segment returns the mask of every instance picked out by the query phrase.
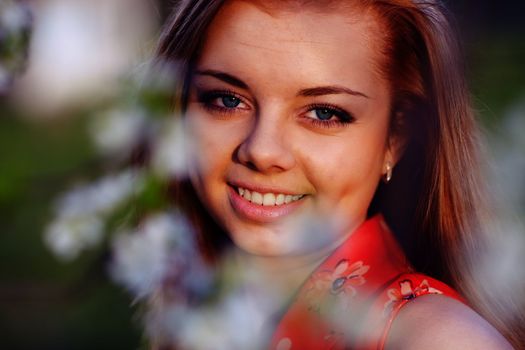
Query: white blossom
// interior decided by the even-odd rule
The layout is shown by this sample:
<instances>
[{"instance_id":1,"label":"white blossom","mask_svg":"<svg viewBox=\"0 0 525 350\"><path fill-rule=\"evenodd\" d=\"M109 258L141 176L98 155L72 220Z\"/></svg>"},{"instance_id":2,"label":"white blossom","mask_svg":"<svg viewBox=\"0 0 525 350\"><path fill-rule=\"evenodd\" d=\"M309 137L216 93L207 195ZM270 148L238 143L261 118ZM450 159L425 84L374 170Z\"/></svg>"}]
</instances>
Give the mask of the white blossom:
<instances>
[{"instance_id":1,"label":"white blossom","mask_svg":"<svg viewBox=\"0 0 525 350\"><path fill-rule=\"evenodd\" d=\"M248 311L240 295L232 294L227 297L218 305L212 308L207 308L188 313L179 334L182 349L207 350L226 350L260 348L258 336L261 330L252 326L257 323L253 317L254 315Z\"/></svg>"},{"instance_id":2,"label":"white blossom","mask_svg":"<svg viewBox=\"0 0 525 350\"><path fill-rule=\"evenodd\" d=\"M178 342L179 334L179 330L190 311L189 307L185 303L177 302L160 302L157 300L149 305L143 320L146 333L149 338L155 342L162 343L176 344Z\"/></svg>"},{"instance_id":3,"label":"white blossom","mask_svg":"<svg viewBox=\"0 0 525 350\"><path fill-rule=\"evenodd\" d=\"M501 205L505 207L505 211L525 211L525 181L523 181L523 175L525 172L525 139L523 136L525 132L525 96L510 107L504 115L502 124L502 128L495 136L491 143L491 148L493 152L492 177L490 180L491 188L496 189L498 198L502 201Z\"/></svg>"},{"instance_id":4,"label":"white blossom","mask_svg":"<svg viewBox=\"0 0 525 350\"><path fill-rule=\"evenodd\" d=\"M57 207L57 212L60 217L73 217L94 214L103 215L109 213L126 200L143 186L143 177L141 173L135 170L127 170L123 172L115 175L108 175L93 183L76 187L59 199Z\"/></svg>"},{"instance_id":5,"label":"white blossom","mask_svg":"<svg viewBox=\"0 0 525 350\"><path fill-rule=\"evenodd\" d=\"M235 290L222 297L215 303L198 307L189 307L176 303L162 304L149 311L146 318L146 330L151 338L177 345L177 349L190 350L218 350L255 349L259 348L268 331L264 328L262 319L257 319L257 314L250 312L245 296L240 290Z\"/></svg>"},{"instance_id":6,"label":"white blossom","mask_svg":"<svg viewBox=\"0 0 525 350\"><path fill-rule=\"evenodd\" d=\"M73 260L83 251L96 245L102 240L105 222L108 215L126 200L137 190L142 186L142 175L135 170L128 170L118 174L104 177L97 182L77 187L63 195L58 201L55 210L55 217L45 230L44 239L45 243L56 256L63 260Z\"/></svg>"},{"instance_id":7,"label":"white blossom","mask_svg":"<svg viewBox=\"0 0 525 350\"><path fill-rule=\"evenodd\" d=\"M11 33L15 33L20 31L29 26L31 21L31 17L29 11L26 6L17 1L7 0L2 0L2 3L0 5L0 27L7 31Z\"/></svg>"},{"instance_id":8,"label":"white blossom","mask_svg":"<svg viewBox=\"0 0 525 350\"><path fill-rule=\"evenodd\" d=\"M477 282L480 289L487 293L493 300L499 304L498 306L505 311L504 317L510 321L520 315L516 314L525 307L525 270L520 267L525 266L525 226L517 220L509 220L507 217L504 225L494 225L489 232L491 236L490 244L487 252L481 255L476 251L470 251L471 257L476 263L473 275L473 280ZM518 304L508 303L512 300ZM505 294L505 298L500 297Z\"/></svg>"},{"instance_id":9,"label":"white blossom","mask_svg":"<svg viewBox=\"0 0 525 350\"><path fill-rule=\"evenodd\" d=\"M12 78L12 77L8 70L0 63L0 94L1 94L7 91L11 84Z\"/></svg>"},{"instance_id":10,"label":"white blossom","mask_svg":"<svg viewBox=\"0 0 525 350\"><path fill-rule=\"evenodd\" d=\"M154 145L152 166L155 172L163 177L175 177L182 178L187 175L187 165L188 153L191 148L190 141L186 134L184 123L181 118L173 118L164 122L166 123L160 126L158 138Z\"/></svg>"},{"instance_id":11,"label":"white blossom","mask_svg":"<svg viewBox=\"0 0 525 350\"><path fill-rule=\"evenodd\" d=\"M489 244L487 252L483 254L477 251L469 251L470 256L476 263L473 277L484 291L488 292L501 308L506 309L506 316L510 321L515 317L517 312L525 306L525 270L520 267L525 266L525 224L522 217L525 212L525 184L523 180L525 171L525 140L523 136L525 132L525 95L508 108L502 119L501 129L493 132L490 144L492 165L489 180L490 189L497 208L497 217L491 218L489 230ZM507 303L512 298L522 305L512 305ZM500 297L505 294L505 298Z\"/></svg>"},{"instance_id":12,"label":"white blossom","mask_svg":"<svg viewBox=\"0 0 525 350\"><path fill-rule=\"evenodd\" d=\"M100 153L107 155L114 155L120 153L128 154L133 147L138 141L143 128L145 124L145 113L138 108L116 109L110 110L95 117L90 126L90 133L95 145Z\"/></svg>"},{"instance_id":13,"label":"white blossom","mask_svg":"<svg viewBox=\"0 0 525 350\"><path fill-rule=\"evenodd\" d=\"M321 248L332 245L340 239L336 233L338 232L338 226L334 219L319 214L313 211L307 211L287 222L283 231L287 234L282 235L281 239L283 248L291 254L302 254L319 250Z\"/></svg>"},{"instance_id":14,"label":"white blossom","mask_svg":"<svg viewBox=\"0 0 525 350\"><path fill-rule=\"evenodd\" d=\"M170 270L174 255L179 253L191 258L189 252L192 232L184 219L180 216L174 214L164 213L150 217L137 229L117 235L113 243L113 252L114 258L110 267L110 272L114 279L123 285L134 294L137 299L145 297L158 289Z\"/></svg>"},{"instance_id":15,"label":"white blossom","mask_svg":"<svg viewBox=\"0 0 525 350\"><path fill-rule=\"evenodd\" d=\"M120 76L139 60L139 55L155 27L151 3L140 0L48 0L34 2L34 31L31 39L30 62L27 73L22 77L15 88L15 95L18 107L28 110L33 117L52 117L58 115L65 109L73 107L89 106L95 101L108 96L113 96Z\"/></svg>"},{"instance_id":16,"label":"white blossom","mask_svg":"<svg viewBox=\"0 0 525 350\"><path fill-rule=\"evenodd\" d=\"M66 261L70 261L76 258L81 251L94 246L100 242L103 236L103 224L99 217L90 215L85 216L69 217L62 217L58 218L49 225L44 236L44 240L49 249L60 259Z\"/></svg>"}]
</instances>

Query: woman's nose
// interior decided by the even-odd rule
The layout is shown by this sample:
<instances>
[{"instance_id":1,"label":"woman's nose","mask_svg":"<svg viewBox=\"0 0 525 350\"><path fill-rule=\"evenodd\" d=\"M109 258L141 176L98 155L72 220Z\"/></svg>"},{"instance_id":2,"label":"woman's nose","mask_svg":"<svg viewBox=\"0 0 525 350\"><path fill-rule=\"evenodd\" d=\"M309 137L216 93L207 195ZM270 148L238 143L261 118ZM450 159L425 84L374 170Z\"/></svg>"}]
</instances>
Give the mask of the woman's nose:
<instances>
[{"instance_id":1,"label":"woman's nose","mask_svg":"<svg viewBox=\"0 0 525 350\"><path fill-rule=\"evenodd\" d=\"M288 170L294 167L295 163L295 159L289 138L288 139L284 127L277 119L270 116L259 115L256 119L248 135L238 148L237 155L239 162L253 170L264 173L281 172Z\"/></svg>"}]
</instances>

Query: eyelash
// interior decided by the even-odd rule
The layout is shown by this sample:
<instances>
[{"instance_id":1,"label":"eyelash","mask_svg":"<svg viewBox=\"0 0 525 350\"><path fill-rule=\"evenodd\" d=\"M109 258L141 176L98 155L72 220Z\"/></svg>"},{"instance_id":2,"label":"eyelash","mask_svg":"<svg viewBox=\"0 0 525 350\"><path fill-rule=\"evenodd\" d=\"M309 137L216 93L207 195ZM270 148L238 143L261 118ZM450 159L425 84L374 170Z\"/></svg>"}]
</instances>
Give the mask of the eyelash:
<instances>
[{"instance_id":1,"label":"eyelash","mask_svg":"<svg viewBox=\"0 0 525 350\"><path fill-rule=\"evenodd\" d=\"M323 121L323 120L306 117L302 117L308 122L315 126L319 127L330 128L346 126L356 121L353 115L338 107L333 105L327 104L312 104L307 106L307 112L311 112L317 110L328 110L332 115L336 117L335 119L333 118Z\"/></svg>"},{"instance_id":2,"label":"eyelash","mask_svg":"<svg viewBox=\"0 0 525 350\"><path fill-rule=\"evenodd\" d=\"M306 113L322 109L327 110L337 118L332 118L328 120L324 120L316 119L304 116L302 118L304 121L316 127L325 128L335 128L345 126L354 122L355 118L351 114L336 106L328 104L311 104L306 107L307 109ZM243 98L232 91L228 90L214 90L210 91L198 91L197 94L198 102L201 103L204 108L212 112L218 112L226 115L234 113L238 109L225 107L212 103L212 101L218 98L229 97L233 97L240 100L243 104Z\"/></svg>"},{"instance_id":3,"label":"eyelash","mask_svg":"<svg viewBox=\"0 0 525 350\"><path fill-rule=\"evenodd\" d=\"M211 91L198 91L197 94L198 102L201 103L204 108L212 112L218 112L224 114L230 114L235 112L237 108L230 108L217 105L212 102L214 100L218 98L229 97L233 97L240 100L243 104L243 98L237 94L232 91L228 90L213 90Z\"/></svg>"}]
</instances>

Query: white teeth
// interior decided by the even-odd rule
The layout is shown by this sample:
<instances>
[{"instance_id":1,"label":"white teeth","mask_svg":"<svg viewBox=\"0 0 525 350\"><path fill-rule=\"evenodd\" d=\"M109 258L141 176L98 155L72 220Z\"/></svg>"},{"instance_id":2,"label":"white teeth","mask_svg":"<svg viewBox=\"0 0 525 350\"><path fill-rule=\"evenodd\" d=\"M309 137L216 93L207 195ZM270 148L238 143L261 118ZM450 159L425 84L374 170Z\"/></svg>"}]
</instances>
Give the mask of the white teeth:
<instances>
[{"instance_id":1,"label":"white teeth","mask_svg":"<svg viewBox=\"0 0 525 350\"><path fill-rule=\"evenodd\" d=\"M249 190L239 187L237 190L240 196L249 201L255 204L266 206L273 206L291 203L300 199L305 195L287 195L280 193L279 194L269 193L262 194L258 192L254 191L250 192Z\"/></svg>"},{"instance_id":2,"label":"white teeth","mask_svg":"<svg viewBox=\"0 0 525 350\"><path fill-rule=\"evenodd\" d=\"M263 203L263 198L262 194L261 194L257 192L253 191L252 194L251 198L251 202L257 204L262 205Z\"/></svg>"},{"instance_id":3,"label":"white teeth","mask_svg":"<svg viewBox=\"0 0 525 350\"><path fill-rule=\"evenodd\" d=\"M274 194L272 193L265 193L263 197L263 205L266 206L274 206L276 203L276 198Z\"/></svg>"}]
</instances>

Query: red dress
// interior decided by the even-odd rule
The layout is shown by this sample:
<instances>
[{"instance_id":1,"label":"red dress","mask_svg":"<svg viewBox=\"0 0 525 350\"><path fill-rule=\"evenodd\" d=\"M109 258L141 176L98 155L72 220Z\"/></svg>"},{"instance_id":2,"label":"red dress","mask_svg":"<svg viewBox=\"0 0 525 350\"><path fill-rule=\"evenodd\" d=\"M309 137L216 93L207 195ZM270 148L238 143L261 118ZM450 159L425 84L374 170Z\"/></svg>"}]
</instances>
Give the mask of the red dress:
<instances>
[{"instance_id":1,"label":"red dress","mask_svg":"<svg viewBox=\"0 0 525 350\"><path fill-rule=\"evenodd\" d=\"M332 350L347 349L382 349L391 324L401 307L416 297L427 294L442 294L463 301L459 294L445 284L428 276L414 272L381 215L377 215L365 222L315 270L299 291L279 323L273 335L270 350L289 350L328 349Z\"/></svg>"}]
</instances>

